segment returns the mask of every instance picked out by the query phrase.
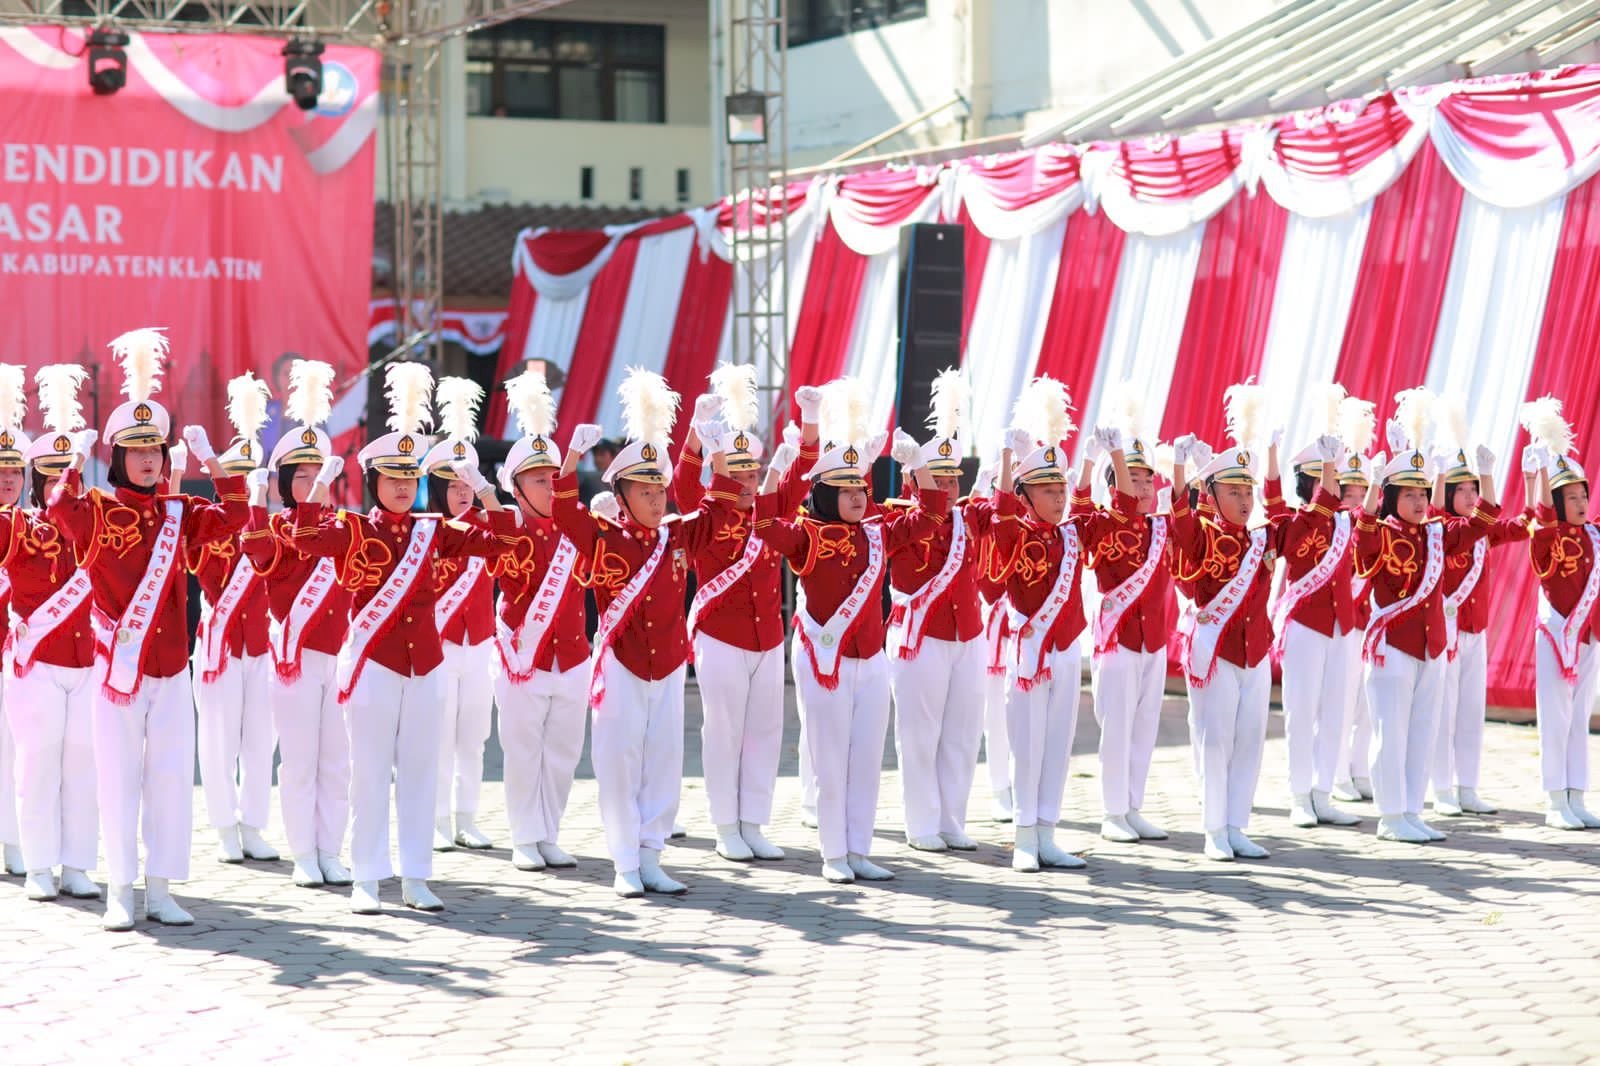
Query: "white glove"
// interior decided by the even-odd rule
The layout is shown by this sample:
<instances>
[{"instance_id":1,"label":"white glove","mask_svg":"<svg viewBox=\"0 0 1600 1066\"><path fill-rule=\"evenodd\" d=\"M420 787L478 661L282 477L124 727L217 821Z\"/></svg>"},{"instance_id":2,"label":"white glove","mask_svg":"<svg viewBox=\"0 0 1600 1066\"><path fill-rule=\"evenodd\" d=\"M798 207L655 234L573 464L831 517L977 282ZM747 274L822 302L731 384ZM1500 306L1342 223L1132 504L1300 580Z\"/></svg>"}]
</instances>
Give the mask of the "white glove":
<instances>
[{"instance_id":1,"label":"white glove","mask_svg":"<svg viewBox=\"0 0 1600 1066\"><path fill-rule=\"evenodd\" d=\"M972 492L973 497L986 498L992 495L992 488L998 476L998 463L990 463L981 466L977 473Z\"/></svg>"},{"instance_id":2,"label":"white glove","mask_svg":"<svg viewBox=\"0 0 1600 1066\"><path fill-rule=\"evenodd\" d=\"M1106 455L1108 448L1101 429L1097 429L1083 438L1083 460L1091 465L1096 464Z\"/></svg>"},{"instance_id":3,"label":"white glove","mask_svg":"<svg viewBox=\"0 0 1600 1066\"><path fill-rule=\"evenodd\" d=\"M1013 427L1007 430L1005 440L1005 446L1012 454L1015 459L1019 460L1032 453L1037 446L1032 435L1028 430L1018 427Z\"/></svg>"},{"instance_id":4,"label":"white glove","mask_svg":"<svg viewBox=\"0 0 1600 1066\"><path fill-rule=\"evenodd\" d=\"M1397 419L1391 418L1386 422L1386 440L1390 450L1397 454L1407 448L1409 443L1406 431Z\"/></svg>"},{"instance_id":5,"label":"white glove","mask_svg":"<svg viewBox=\"0 0 1600 1066\"><path fill-rule=\"evenodd\" d=\"M1337 436L1329 434L1325 434L1318 437L1316 442L1319 458L1324 462L1332 462L1337 463L1342 457L1344 453L1343 444Z\"/></svg>"},{"instance_id":6,"label":"white glove","mask_svg":"<svg viewBox=\"0 0 1600 1066\"><path fill-rule=\"evenodd\" d=\"M189 465L190 454L186 445L181 442L171 447L169 453L171 472L171 477L175 479L181 479L187 472Z\"/></svg>"},{"instance_id":7,"label":"white glove","mask_svg":"<svg viewBox=\"0 0 1600 1066\"><path fill-rule=\"evenodd\" d=\"M595 495L590 502L589 509L592 513L609 521L615 522L620 512L620 506L615 495L611 492L602 492Z\"/></svg>"},{"instance_id":8,"label":"white glove","mask_svg":"<svg viewBox=\"0 0 1600 1066\"><path fill-rule=\"evenodd\" d=\"M1174 440L1172 444L1175 462L1186 466L1190 465L1194 447L1198 442L1194 434L1185 434Z\"/></svg>"},{"instance_id":9,"label":"white glove","mask_svg":"<svg viewBox=\"0 0 1600 1066\"><path fill-rule=\"evenodd\" d=\"M90 428L86 428L72 435L72 451L74 455L82 456L88 458L99 438L97 430Z\"/></svg>"},{"instance_id":10,"label":"white glove","mask_svg":"<svg viewBox=\"0 0 1600 1066\"><path fill-rule=\"evenodd\" d=\"M603 437L603 432L600 426L592 424L581 424L575 428L567 449L581 456L588 453Z\"/></svg>"},{"instance_id":11,"label":"white glove","mask_svg":"<svg viewBox=\"0 0 1600 1066\"><path fill-rule=\"evenodd\" d=\"M490 488L487 478L482 474L477 465L469 460L458 460L450 464L458 479L467 485L475 496L481 495Z\"/></svg>"},{"instance_id":12,"label":"white glove","mask_svg":"<svg viewBox=\"0 0 1600 1066\"><path fill-rule=\"evenodd\" d=\"M1215 456L1215 452L1207 442L1197 439L1193 439L1188 449L1189 459L1189 464L1196 470L1203 468L1210 463Z\"/></svg>"},{"instance_id":13,"label":"white glove","mask_svg":"<svg viewBox=\"0 0 1600 1066\"><path fill-rule=\"evenodd\" d=\"M782 442L787 445L791 445L798 449L802 439L802 431L800 426L793 422L790 422L785 425L782 435Z\"/></svg>"},{"instance_id":14,"label":"white glove","mask_svg":"<svg viewBox=\"0 0 1600 1066\"><path fill-rule=\"evenodd\" d=\"M1369 481L1376 481L1381 474L1388 461L1387 454L1381 451L1372 456L1368 461Z\"/></svg>"},{"instance_id":15,"label":"white glove","mask_svg":"<svg viewBox=\"0 0 1600 1066\"><path fill-rule=\"evenodd\" d=\"M182 435L187 444L191 453L202 465L215 458L215 453L211 446L204 427L196 425L185 426Z\"/></svg>"},{"instance_id":16,"label":"white glove","mask_svg":"<svg viewBox=\"0 0 1600 1066\"><path fill-rule=\"evenodd\" d=\"M1284 429L1281 425L1273 429L1269 437L1269 448L1281 448L1284 433Z\"/></svg>"},{"instance_id":17,"label":"white glove","mask_svg":"<svg viewBox=\"0 0 1600 1066\"><path fill-rule=\"evenodd\" d=\"M1541 446L1529 445L1524 447L1521 459L1521 469L1524 474L1536 475L1548 466L1548 450Z\"/></svg>"},{"instance_id":18,"label":"white glove","mask_svg":"<svg viewBox=\"0 0 1600 1066\"><path fill-rule=\"evenodd\" d=\"M1112 426L1096 428L1095 435L1100 441L1107 452L1126 450L1127 442L1127 436L1122 429Z\"/></svg>"},{"instance_id":19,"label":"white glove","mask_svg":"<svg viewBox=\"0 0 1600 1066\"><path fill-rule=\"evenodd\" d=\"M335 455L326 457L313 483L325 487L330 486L339 476L342 472L344 467L344 461L342 457Z\"/></svg>"},{"instance_id":20,"label":"white glove","mask_svg":"<svg viewBox=\"0 0 1600 1066\"><path fill-rule=\"evenodd\" d=\"M1479 474L1492 473L1495 468L1497 458L1493 451L1483 445L1479 445L1475 453L1477 464L1477 470Z\"/></svg>"},{"instance_id":21,"label":"white glove","mask_svg":"<svg viewBox=\"0 0 1600 1066\"><path fill-rule=\"evenodd\" d=\"M692 422L697 425L721 414L724 402L721 396L709 393L702 395L696 400Z\"/></svg>"},{"instance_id":22,"label":"white glove","mask_svg":"<svg viewBox=\"0 0 1600 1066\"><path fill-rule=\"evenodd\" d=\"M770 468L781 475L787 473L797 459L799 452L797 446L786 441L778 446L774 451L769 463Z\"/></svg>"},{"instance_id":23,"label":"white glove","mask_svg":"<svg viewBox=\"0 0 1600 1066\"><path fill-rule=\"evenodd\" d=\"M821 388L814 386L803 386L796 390L795 399L801 413L802 421L811 424L816 424L822 406L823 394Z\"/></svg>"},{"instance_id":24,"label":"white glove","mask_svg":"<svg viewBox=\"0 0 1600 1066\"><path fill-rule=\"evenodd\" d=\"M889 436L887 432L881 431L868 438L863 455L865 461L869 464L883 454Z\"/></svg>"},{"instance_id":25,"label":"white glove","mask_svg":"<svg viewBox=\"0 0 1600 1066\"><path fill-rule=\"evenodd\" d=\"M264 468L258 468L250 473L247 479L253 502L264 504L269 480L269 472Z\"/></svg>"},{"instance_id":26,"label":"white glove","mask_svg":"<svg viewBox=\"0 0 1600 1066\"><path fill-rule=\"evenodd\" d=\"M732 433L726 421L719 417L710 419L695 428L700 435L704 451L710 455L728 453L732 448Z\"/></svg>"},{"instance_id":27,"label":"white glove","mask_svg":"<svg viewBox=\"0 0 1600 1066\"><path fill-rule=\"evenodd\" d=\"M894 436L891 452L891 456L896 463L908 469L916 469L922 465L921 447L913 438L901 431L897 430Z\"/></svg>"}]
</instances>

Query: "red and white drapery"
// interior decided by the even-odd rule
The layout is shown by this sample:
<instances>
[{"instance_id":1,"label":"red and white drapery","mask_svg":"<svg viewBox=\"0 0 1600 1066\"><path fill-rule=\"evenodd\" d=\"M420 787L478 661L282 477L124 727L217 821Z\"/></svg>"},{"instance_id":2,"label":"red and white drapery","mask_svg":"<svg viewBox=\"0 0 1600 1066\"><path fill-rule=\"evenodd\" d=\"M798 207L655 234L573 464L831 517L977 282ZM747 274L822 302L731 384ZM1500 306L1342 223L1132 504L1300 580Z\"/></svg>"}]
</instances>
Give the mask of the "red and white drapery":
<instances>
[{"instance_id":1,"label":"red and white drapery","mask_svg":"<svg viewBox=\"0 0 1600 1066\"><path fill-rule=\"evenodd\" d=\"M504 343L508 313L505 308L463 310L446 308L439 313L439 331L444 341L457 344L473 355L485 356L498 353ZM398 301L389 298L369 302L368 347L397 343L401 339L397 335Z\"/></svg>"},{"instance_id":2,"label":"red and white drapery","mask_svg":"<svg viewBox=\"0 0 1600 1066\"><path fill-rule=\"evenodd\" d=\"M1093 425L1105 385L1127 378L1143 383L1149 422L1165 436L1192 431L1216 443L1222 435L1221 390L1252 375L1269 387L1292 448L1315 434L1310 384L1336 379L1389 415L1396 390L1421 382L1463 398L1472 430L1500 456L1501 485L1513 467L1518 404L1549 389L1564 395L1583 446L1600 445L1600 402L1593 399L1600 334L1591 312L1600 256L1600 193L1590 179L1600 167L1600 66L1415 89L1292 115L1267 124L1127 143L1070 146L821 179L787 190L790 262L768 267L789 272L792 383L817 382L848 372L865 382L885 423L893 410L897 240L904 224L945 220L965 227L967 279L963 357L975 387L974 450L993 450L1022 381L1047 372L1069 383L1082 425ZM567 425L596 420L616 431L614 385L628 364L661 369L682 393L694 395L727 346L729 205L596 233L531 232L520 235L502 368L534 355L570 368L560 418ZM1498 703L1532 704L1532 606L1526 561L1510 550L1496 569L1498 618L1491 634L1490 697Z\"/></svg>"}]
</instances>

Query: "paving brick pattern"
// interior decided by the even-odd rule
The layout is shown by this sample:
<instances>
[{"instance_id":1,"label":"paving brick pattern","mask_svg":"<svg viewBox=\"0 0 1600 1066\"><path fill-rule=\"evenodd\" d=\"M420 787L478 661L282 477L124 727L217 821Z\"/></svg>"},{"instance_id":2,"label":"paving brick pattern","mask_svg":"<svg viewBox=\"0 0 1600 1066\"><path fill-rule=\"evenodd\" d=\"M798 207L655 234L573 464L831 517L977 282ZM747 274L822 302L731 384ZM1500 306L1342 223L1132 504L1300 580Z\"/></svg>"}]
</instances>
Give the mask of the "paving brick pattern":
<instances>
[{"instance_id":1,"label":"paving brick pattern","mask_svg":"<svg viewBox=\"0 0 1600 1066\"><path fill-rule=\"evenodd\" d=\"M577 871L521 874L510 867L500 784L487 785L482 824L501 848L438 856L434 886L450 908L439 917L401 910L395 881L383 888L390 910L378 918L349 915L345 890L293 888L288 862L230 867L212 862L208 829L196 832L194 877L179 893L198 918L194 928L101 933L98 904L25 902L19 880L0 880L0 1035L8 1063L301 1061L314 1063L655 1062L899 1062L1422 1063L1581 1063L1599 1058L1600 834L1549 831L1538 816L1537 737L1529 727L1489 726L1483 794L1507 806L1504 816L1453 820L1448 843L1422 848L1376 842L1370 818L1360 830L1298 830L1287 825L1281 723L1275 715L1253 831L1275 854L1267 863L1212 864L1201 858L1181 703L1168 701L1147 811L1175 832L1168 844L1108 845L1097 838L1096 730L1085 700L1061 838L1090 859L1088 871L1024 875L1009 870L1009 829L975 818L976 855L914 854L901 840L897 776L885 773L877 858L900 876L887 886L827 886L811 835L799 827L792 714L773 836L791 855L782 864L732 865L712 853L698 770L696 702L692 691L684 814L692 837L668 850L665 867L691 886L683 898L622 901L610 894L592 778L578 781L565 844L584 861ZM981 768L972 809L986 815L990 798Z\"/></svg>"}]
</instances>

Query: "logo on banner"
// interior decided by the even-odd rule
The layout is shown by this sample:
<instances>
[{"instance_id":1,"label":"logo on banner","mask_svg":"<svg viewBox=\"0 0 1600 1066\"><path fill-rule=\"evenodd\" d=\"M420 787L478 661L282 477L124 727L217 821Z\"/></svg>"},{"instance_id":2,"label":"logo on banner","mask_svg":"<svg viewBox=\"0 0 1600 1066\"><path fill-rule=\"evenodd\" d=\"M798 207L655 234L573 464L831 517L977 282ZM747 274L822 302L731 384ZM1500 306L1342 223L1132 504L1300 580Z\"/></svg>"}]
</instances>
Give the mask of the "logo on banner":
<instances>
[{"instance_id":1,"label":"logo on banner","mask_svg":"<svg viewBox=\"0 0 1600 1066\"><path fill-rule=\"evenodd\" d=\"M322 88L314 114L324 117L340 117L352 110L356 103L358 92L357 79L350 69L341 63L324 59L323 64Z\"/></svg>"}]
</instances>

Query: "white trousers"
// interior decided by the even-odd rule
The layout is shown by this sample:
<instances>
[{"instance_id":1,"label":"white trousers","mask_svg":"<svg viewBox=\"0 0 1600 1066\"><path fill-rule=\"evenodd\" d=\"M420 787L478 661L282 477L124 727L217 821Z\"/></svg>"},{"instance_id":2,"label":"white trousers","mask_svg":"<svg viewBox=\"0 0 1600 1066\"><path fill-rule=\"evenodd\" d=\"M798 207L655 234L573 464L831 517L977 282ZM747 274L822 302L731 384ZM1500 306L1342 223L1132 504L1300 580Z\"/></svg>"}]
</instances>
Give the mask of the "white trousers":
<instances>
[{"instance_id":1,"label":"white trousers","mask_svg":"<svg viewBox=\"0 0 1600 1066\"><path fill-rule=\"evenodd\" d=\"M1218 832L1230 827L1241 830L1248 827L1266 737L1271 678L1269 666L1264 662L1248 669L1219 659L1213 681L1204 687L1189 686L1189 722L1192 754L1202 798L1202 828L1207 832Z\"/></svg>"},{"instance_id":2,"label":"white trousers","mask_svg":"<svg viewBox=\"0 0 1600 1066\"><path fill-rule=\"evenodd\" d=\"M1432 767L1432 783L1435 791L1458 787L1473 789L1478 788L1486 707L1487 644L1485 633L1463 633L1459 635L1457 658L1444 664L1443 689Z\"/></svg>"},{"instance_id":3,"label":"white trousers","mask_svg":"<svg viewBox=\"0 0 1600 1066\"><path fill-rule=\"evenodd\" d=\"M991 791L996 794L1011 788L1010 769L1010 746L1006 728L1007 679L1004 673L990 674L985 661L983 683L983 718L985 758Z\"/></svg>"},{"instance_id":4,"label":"white trousers","mask_svg":"<svg viewBox=\"0 0 1600 1066\"><path fill-rule=\"evenodd\" d=\"M1081 648L1076 642L1069 650L1050 652L1044 661L1052 676L1024 692L1012 671L1007 678L1007 729L1011 750L1011 775L1014 799L1014 825L1025 828L1036 825L1054 826L1059 820L1079 710L1082 656Z\"/></svg>"},{"instance_id":5,"label":"white trousers","mask_svg":"<svg viewBox=\"0 0 1600 1066\"><path fill-rule=\"evenodd\" d=\"M1588 726L1594 703L1597 674L1600 670L1600 655L1592 643L1579 644L1576 685L1563 678L1555 655L1546 639L1536 633L1536 712L1541 754L1542 789L1546 792L1567 789L1587 791L1588 771Z\"/></svg>"},{"instance_id":6,"label":"white trousers","mask_svg":"<svg viewBox=\"0 0 1600 1066\"><path fill-rule=\"evenodd\" d=\"M14 742L16 791L4 793L5 806L10 808L13 797L25 866L31 873L64 865L86 871L96 863L98 830L93 742L93 670L36 663L24 678L14 676L9 655L4 662L6 715Z\"/></svg>"},{"instance_id":7,"label":"white trousers","mask_svg":"<svg viewBox=\"0 0 1600 1066\"><path fill-rule=\"evenodd\" d=\"M763 652L743 650L701 633L693 638L696 673L703 708L702 763L712 825L731 825L742 821L762 826L770 822L783 731L784 709L784 651L781 645Z\"/></svg>"},{"instance_id":8,"label":"white trousers","mask_svg":"<svg viewBox=\"0 0 1600 1066\"><path fill-rule=\"evenodd\" d=\"M507 813L513 844L558 843L560 824L570 795L585 736L589 666L585 660L563 673L538 671L526 683L514 684L504 677L496 656L495 698L499 711L500 738L504 755L504 781Z\"/></svg>"},{"instance_id":9,"label":"white trousers","mask_svg":"<svg viewBox=\"0 0 1600 1066\"><path fill-rule=\"evenodd\" d=\"M432 874L433 811L438 771L439 719L443 702L442 673L437 669L424 676L403 677L371 661L367 662L347 704L351 754L351 859L355 881L380 881L393 876L389 837L389 801L392 782L401 878L425 879Z\"/></svg>"},{"instance_id":10,"label":"white trousers","mask_svg":"<svg viewBox=\"0 0 1600 1066\"><path fill-rule=\"evenodd\" d=\"M601 660L605 691L603 704L594 710L591 727L591 758L599 791L599 806L608 849L617 872L624 873L638 869L640 848L662 850L672 830L680 802L684 743L683 724L685 665L656 682L639 678L621 664L611 652Z\"/></svg>"},{"instance_id":11,"label":"white trousers","mask_svg":"<svg viewBox=\"0 0 1600 1066\"><path fill-rule=\"evenodd\" d=\"M5 691L0 697L0 843L14 847L20 845L20 833L18 809L16 775L16 752L12 731L9 724L9 692ZM9 686L0 681L0 688L8 690Z\"/></svg>"},{"instance_id":12,"label":"white trousers","mask_svg":"<svg viewBox=\"0 0 1600 1066\"><path fill-rule=\"evenodd\" d=\"M902 786L906 835L911 838L963 832L982 734L986 650L981 639L958 642L925 638L914 660L888 659L896 722L896 746Z\"/></svg>"},{"instance_id":13,"label":"white trousers","mask_svg":"<svg viewBox=\"0 0 1600 1066\"><path fill-rule=\"evenodd\" d=\"M443 699L435 818L446 819L455 811L474 815L478 809L483 777L484 747L490 734L494 699L494 674L497 655L492 640L475 645L443 644L444 661L440 670Z\"/></svg>"},{"instance_id":14,"label":"white trousers","mask_svg":"<svg viewBox=\"0 0 1600 1066\"><path fill-rule=\"evenodd\" d=\"M292 682L283 680L271 669L274 719L280 739L279 794L284 834L293 856L309 856L320 851L336 856L342 853L350 812L351 750L345 708L338 703L337 660L333 655L306 650L301 653L301 675Z\"/></svg>"},{"instance_id":15,"label":"white trousers","mask_svg":"<svg viewBox=\"0 0 1600 1066\"><path fill-rule=\"evenodd\" d=\"M837 688L828 691L817 681L806 654L795 640L794 657L798 705L805 727L803 740L810 753L810 766L817 782L816 805L820 847L824 860L842 859L849 854L869 855L871 851L890 709L890 684L886 657L882 652L868 659L840 658Z\"/></svg>"},{"instance_id":16,"label":"white trousers","mask_svg":"<svg viewBox=\"0 0 1600 1066\"><path fill-rule=\"evenodd\" d=\"M1370 662L1365 665L1364 682L1376 739L1371 775L1375 806L1383 817L1423 811L1443 683L1443 658L1419 660L1388 646L1383 667Z\"/></svg>"},{"instance_id":17,"label":"white trousers","mask_svg":"<svg viewBox=\"0 0 1600 1066\"><path fill-rule=\"evenodd\" d=\"M123 707L106 698L100 688L108 666L103 660L90 672L93 695L92 723L98 802L106 852L108 881L114 886L132 884L139 876L139 843L143 838L146 876L180 881L188 878L193 820L193 783L195 760L195 724L188 671L166 678L145 677L131 703Z\"/></svg>"},{"instance_id":18,"label":"white trousers","mask_svg":"<svg viewBox=\"0 0 1600 1066\"><path fill-rule=\"evenodd\" d=\"M1358 630L1353 633L1357 647L1348 671L1352 696L1349 701L1346 723L1341 732L1339 754L1336 764L1336 779L1345 781L1370 777L1370 749L1372 733L1371 720L1364 684L1364 672L1359 646L1363 638L1363 632Z\"/></svg>"},{"instance_id":19,"label":"white trousers","mask_svg":"<svg viewBox=\"0 0 1600 1066\"><path fill-rule=\"evenodd\" d=\"M1091 666L1094 712L1100 727L1099 759L1104 814L1118 817L1143 808L1147 780L1159 727L1166 672L1166 651L1136 651L1119 646L1093 660Z\"/></svg>"},{"instance_id":20,"label":"white trousers","mask_svg":"<svg viewBox=\"0 0 1600 1066\"><path fill-rule=\"evenodd\" d=\"M198 647L193 670L194 705L196 709L199 766L209 820L212 827L247 826L264 830L269 818L274 748L273 698L272 675L276 672L270 655L250 656L229 661L221 677L208 684L203 680Z\"/></svg>"},{"instance_id":21,"label":"white trousers","mask_svg":"<svg viewBox=\"0 0 1600 1066\"><path fill-rule=\"evenodd\" d=\"M1352 655L1359 661L1361 636L1355 631L1326 636L1298 622L1290 621L1285 634L1282 667L1282 687L1290 792L1293 796L1331 790L1338 767L1341 738L1350 713L1351 685L1356 679L1349 666Z\"/></svg>"}]
</instances>

